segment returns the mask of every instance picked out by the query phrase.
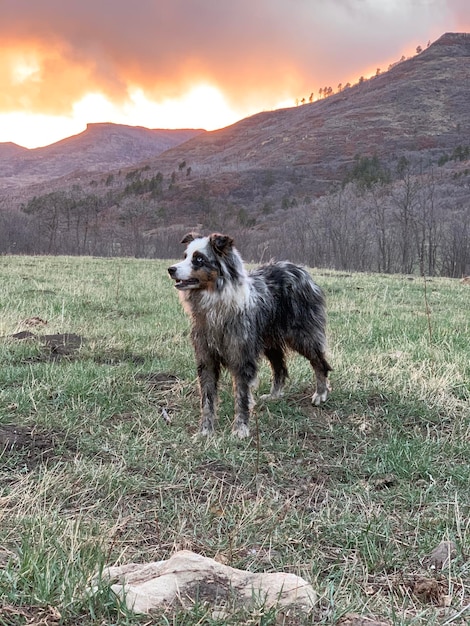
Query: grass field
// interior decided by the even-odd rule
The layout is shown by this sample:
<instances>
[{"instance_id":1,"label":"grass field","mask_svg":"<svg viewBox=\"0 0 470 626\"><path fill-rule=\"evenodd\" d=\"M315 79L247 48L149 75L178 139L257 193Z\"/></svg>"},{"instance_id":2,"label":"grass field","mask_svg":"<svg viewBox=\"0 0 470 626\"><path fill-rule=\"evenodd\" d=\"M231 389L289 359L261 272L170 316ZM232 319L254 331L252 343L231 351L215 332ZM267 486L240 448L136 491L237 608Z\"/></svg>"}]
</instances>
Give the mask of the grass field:
<instances>
[{"instance_id":1,"label":"grass field","mask_svg":"<svg viewBox=\"0 0 470 626\"><path fill-rule=\"evenodd\" d=\"M109 624L288 624L286 616L262 609L220 622L204 604L151 617L130 615L103 582L95 597L84 593L93 575L105 565L162 560L183 547L251 571L289 571L308 579L321 596L317 611L302 623L337 624L350 612L397 625L468 624L470 610L470 287L456 280L339 273L322 270L312 272L327 294L333 392L324 408L311 407L311 370L301 357L290 358L290 379L283 400L258 403L252 423L253 439L240 441L230 437L233 400L230 379L222 376L217 436L207 440L194 437L198 423L198 397L188 323L165 269L169 263L148 260L0 256L0 625ZM432 569L426 558L442 540L456 542L456 551L448 567ZM269 368L262 364L259 395L269 391ZM25 330L35 335L21 339L11 336Z\"/></svg>"}]
</instances>

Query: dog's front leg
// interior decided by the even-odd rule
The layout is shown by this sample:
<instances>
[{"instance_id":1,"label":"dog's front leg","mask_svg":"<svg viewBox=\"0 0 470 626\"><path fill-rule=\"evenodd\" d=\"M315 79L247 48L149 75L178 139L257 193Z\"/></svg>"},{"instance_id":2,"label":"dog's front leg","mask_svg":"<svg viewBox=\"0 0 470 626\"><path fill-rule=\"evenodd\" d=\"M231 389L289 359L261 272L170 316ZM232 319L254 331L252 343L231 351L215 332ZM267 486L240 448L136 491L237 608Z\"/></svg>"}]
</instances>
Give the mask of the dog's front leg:
<instances>
[{"instance_id":1,"label":"dog's front leg","mask_svg":"<svg viewBox=\"0 0 470 626\"><path fill-rule=\"evenodd\" d=\"M200 362L197 367L200 392L201 413L200 434L206 436L213 433L216 418L217 386L220 373L220 364L216 361L210 361L208 362Z\"/></svg>"},{"instance_id":2,"label":"dog's front leg","mask_svg":"<svg viewBox=\"0 0 470 626\"><path fill-rule=\"evenodd\" d=\"M252 365L240 372L233 373L235 404L235 416L232 433L242 439L250 436L249 423L249 419L251 410L254 405L252 394L252 388L256 382L256 365Z\"/></svg>"}]
</instances>

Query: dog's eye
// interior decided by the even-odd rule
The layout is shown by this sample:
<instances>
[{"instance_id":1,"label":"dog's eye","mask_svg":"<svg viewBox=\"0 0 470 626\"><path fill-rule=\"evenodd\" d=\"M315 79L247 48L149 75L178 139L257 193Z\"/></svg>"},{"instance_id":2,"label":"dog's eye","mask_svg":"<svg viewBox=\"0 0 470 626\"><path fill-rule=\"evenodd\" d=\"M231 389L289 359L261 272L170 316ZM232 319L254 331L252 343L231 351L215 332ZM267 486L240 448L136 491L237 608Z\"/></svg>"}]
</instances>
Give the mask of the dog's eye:
<instances>
[{"instance_id":1,"label":"dog's eye","mask_svg":"<svg viewBox=\"0 0 470 626\"><path fill-rule=\"evenodd\" d=\"M202 266L204 263L204 257L198 255L192 258L195 265L200 266Z\"/></svg>"}]
</instances>

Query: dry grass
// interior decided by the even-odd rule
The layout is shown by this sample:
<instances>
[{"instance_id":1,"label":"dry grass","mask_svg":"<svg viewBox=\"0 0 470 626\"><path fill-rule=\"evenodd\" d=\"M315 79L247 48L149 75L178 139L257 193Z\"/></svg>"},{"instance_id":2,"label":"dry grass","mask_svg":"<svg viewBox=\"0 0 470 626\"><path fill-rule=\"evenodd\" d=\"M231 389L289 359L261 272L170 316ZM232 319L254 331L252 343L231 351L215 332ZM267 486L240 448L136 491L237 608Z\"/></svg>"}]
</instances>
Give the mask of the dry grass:
<instances>
[{"instance_id":1,"label":"dry grass","mask_svg":"<svg viewBox=\"0 0 470 626\"><path fill-rule=\"evenodd\" d=\"M322 597L318 610L306 623L338 624L346 614L368 615L393 625L464 624L468 620L470 597L469 547L470 543L470 420L468 287L456 280L434 279L427 284L430 313L426 315L422 280L403 277L316 272L316 277L328 295L333 392L324 409L310 406L311 373L307 363L296 357L290 361L291 378L283 401L258 403L253 421L254 439L241 442L230 438L233 394L228 376L223 377L217 436L205 441L194 437L199 416L194 363L187 323L162 262L120 259L2 257L0 261L0 279L4 288L1 305L0 340L0 625L102 623L221 624L205 605L161 615L151 621L128 614L105 585L93 599L84 593L91 576L106 564L165 559L176 549L187 548L252 571L290 570L310 580ZM426 558L443 539L455 542L456 554L443 570L431 568ZM270 624L289 623L279 611L261 611L234 617L233 623ZM269 389L269 369L262 365L259 395ZM60 348L40 339L47 334L64 338ZM20 340L7 337L26 329L37 336ZM67 344L68 333L82 337L82 343ZM47 324L24 323L36 316Z\"/></svg>"}]
</instances>

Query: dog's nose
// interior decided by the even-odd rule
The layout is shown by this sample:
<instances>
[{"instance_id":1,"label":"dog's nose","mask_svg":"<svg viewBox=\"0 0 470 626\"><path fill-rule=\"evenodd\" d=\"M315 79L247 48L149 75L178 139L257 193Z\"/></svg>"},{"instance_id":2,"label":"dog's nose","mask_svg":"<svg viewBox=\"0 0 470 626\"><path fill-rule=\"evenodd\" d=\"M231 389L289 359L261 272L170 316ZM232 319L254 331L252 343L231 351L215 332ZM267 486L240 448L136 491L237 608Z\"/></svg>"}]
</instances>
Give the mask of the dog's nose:
<instances>
[{"instance_id":1,"label":"dog's nose","mask_svg":"<svg viewBox=\"0 0 470 626\"><path fill-rule=\"evenodd\" d=\"M174 266L172 266L168 268L168 272L170 276L170 277L174 278L176 273L176 267Z\"/></svg>"}]
</instances>

